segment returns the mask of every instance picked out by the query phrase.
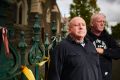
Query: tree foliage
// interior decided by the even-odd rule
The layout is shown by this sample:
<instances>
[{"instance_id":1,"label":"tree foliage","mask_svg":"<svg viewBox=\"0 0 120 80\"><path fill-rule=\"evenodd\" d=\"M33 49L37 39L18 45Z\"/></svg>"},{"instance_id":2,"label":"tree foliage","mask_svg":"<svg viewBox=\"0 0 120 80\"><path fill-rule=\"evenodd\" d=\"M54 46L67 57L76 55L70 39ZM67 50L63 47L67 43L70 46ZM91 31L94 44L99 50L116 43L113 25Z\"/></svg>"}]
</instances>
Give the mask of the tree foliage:
<instances>
[{"instance_id":1,"label":"tree foliage","mask_svg":"<svg viewBox=\"0 0 120 80\"><path fill-rule=\"evenodd\" d=\"M75 16L80 16L84 18L87 24L89 24L91 15L96 12L100 11L100 7L99 9L96 3L96 0L73 0L73 2L70 6L70 18L73 18Z\"/></svg>"},{"instance_id":2,"label":"tree foliage","mask_svg":"<svg viewBox=\"0 0 120 80\"><path fill-rule=\"evenodd\" d=\"M118 25L112 26L112 35L115 39L120 40L120 23L116 24Z\"/></svg>"}]
</instances>

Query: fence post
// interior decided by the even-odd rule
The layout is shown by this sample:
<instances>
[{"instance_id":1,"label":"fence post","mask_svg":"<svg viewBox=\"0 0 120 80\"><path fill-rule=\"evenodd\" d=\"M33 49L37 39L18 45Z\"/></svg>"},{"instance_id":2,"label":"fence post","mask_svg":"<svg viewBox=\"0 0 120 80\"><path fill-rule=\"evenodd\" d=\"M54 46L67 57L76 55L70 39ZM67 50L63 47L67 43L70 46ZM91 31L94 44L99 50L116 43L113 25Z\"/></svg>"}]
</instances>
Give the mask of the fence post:
<instances>
[{"instance_id":1,"label":"fence post","mask_svg":"<svg viewBox=\"0 0 120 80\"><path fill-rule=\"evenodd\" d=\"M30 65L31 64L35 64L40 62L43 57L44 53L41 47L40 40L40 23L39 19L40 19L39 15L36 15L35 18L35 22L33 26L34 36L34 42L31 49L30 50L28 57ZM39 80L39 67L37 64L35 67L35 76L36 80Z\"/></svg>"},{"instance_id":2,"label":"fence post","mask_svg":"<svg viewBox=\"0 0 120 80\"><path fill-rule=\"evenodd\" d=\"M48 34L46 32L45 39L45 43L44 41L45 49L45 56L48 57L49 57L49 52L48 48L50 44L48 37ZM46 62L45 65L45 80L47 80L47 76L48 68L48 62Z\"/></svg>"},{"instance_id":3,"label":"fence post","mask_svg":"<svg viewBox=\"0 0 120 80\"><path fill-rule=\"evenodd\" d=\"M27 46L27 45L24 38L24 32L22 31L21 30L20 41L18 45L19 49L20 47L21 59L21 66L25 66L26 64L25 57L25 53ZM22 80L25 80L25 77L23 73L22 74L21 76Z\"/></svg>"}]
</instances>

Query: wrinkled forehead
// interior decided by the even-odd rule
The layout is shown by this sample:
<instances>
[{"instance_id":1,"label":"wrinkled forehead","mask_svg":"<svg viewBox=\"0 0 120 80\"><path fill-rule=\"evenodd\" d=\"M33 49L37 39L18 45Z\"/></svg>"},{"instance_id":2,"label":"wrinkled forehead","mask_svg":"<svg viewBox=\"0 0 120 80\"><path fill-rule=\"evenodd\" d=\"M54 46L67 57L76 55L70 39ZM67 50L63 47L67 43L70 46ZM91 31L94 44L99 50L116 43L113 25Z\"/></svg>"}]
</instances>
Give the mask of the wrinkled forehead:
<instances>
[{"instance_id":1,"label":"wrinkled forehead","mask_svg":"<svg viewBox=\"0 0 120 80\"><path fill-rule=\"evenodd\" d=\"M93 20L104 19L105 21L106 17L104 14L96 14L92 16L91 19Z\"/></svg>"},{"instance_id":2,"label":"wrinkled forehead","mask_svg":"<svg viewBox=\"0 0 120 80\"><path fill-rule=\"evenodd\" d=\"M82 23L86 24L83 18L79 17L74 17L76 18L71 19L69 23L69 25L80 23Z\"/></svg>"}]
</instances>

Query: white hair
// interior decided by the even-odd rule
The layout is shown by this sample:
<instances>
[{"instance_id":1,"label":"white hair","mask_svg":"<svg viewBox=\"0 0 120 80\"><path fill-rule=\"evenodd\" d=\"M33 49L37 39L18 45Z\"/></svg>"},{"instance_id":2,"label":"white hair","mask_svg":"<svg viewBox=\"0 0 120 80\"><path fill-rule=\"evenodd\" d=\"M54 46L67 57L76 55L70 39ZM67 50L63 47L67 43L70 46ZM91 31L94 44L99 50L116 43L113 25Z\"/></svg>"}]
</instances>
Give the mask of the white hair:
<instances>
[{"instance_id":1,"label":"white hair","mask_svg":"<svg viewBox=\"0 0 120 80\"><path fill-rule=\"evenodd\" d=\"M90 26L93 26L93 23L96 19L97 18L101 16L103 16L105 18L107 17L102 13L96 13L92 15L91 18L90 22Z\"/></svg>"}]
</instances>

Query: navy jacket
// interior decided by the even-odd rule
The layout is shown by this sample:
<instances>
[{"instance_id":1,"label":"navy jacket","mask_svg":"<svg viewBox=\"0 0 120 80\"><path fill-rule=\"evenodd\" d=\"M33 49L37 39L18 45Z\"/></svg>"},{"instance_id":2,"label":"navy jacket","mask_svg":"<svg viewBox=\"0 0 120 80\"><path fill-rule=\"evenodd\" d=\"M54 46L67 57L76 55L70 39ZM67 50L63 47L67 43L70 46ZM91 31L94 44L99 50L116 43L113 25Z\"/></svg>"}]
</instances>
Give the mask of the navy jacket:
<instances>
[{"instance_id":1,"label":"navy jacket","mask_svg":"<svg viewBox=\"0 0 120 80\"><path fill-rule=\"evenodd\" d=\"M112 59L119 59L120 57L120 48L116 41L105 31L103 31L101 35L99 37L95 35L89 31L88 32L87 37L90 39L97 49L98 48L103 48L104 50L104 55L100 55L99 57L100 61L99 59L102 72L101 70L102 73L103 79L104 80L112 80L111 76L112 78Z\"/></svg>"},{"instance_id":2,"label":"navy jacket","mask_svg":"<svg viewBox=\"0 0 120 80\"><path fill-rule=\"evenodd\" d=\"M51 55L50 65L49 67L48 76L47 80L103 80L101 79L102 77L99 63L99 59L98 54L97 54L94 46L89 40L85 39L85 44L84 48L81 44L76 43L69 35L66 39L61 42L60 43L60 44L55 47L57 48L54 48L53 53Z\"/></svg>"}]
</instances>

